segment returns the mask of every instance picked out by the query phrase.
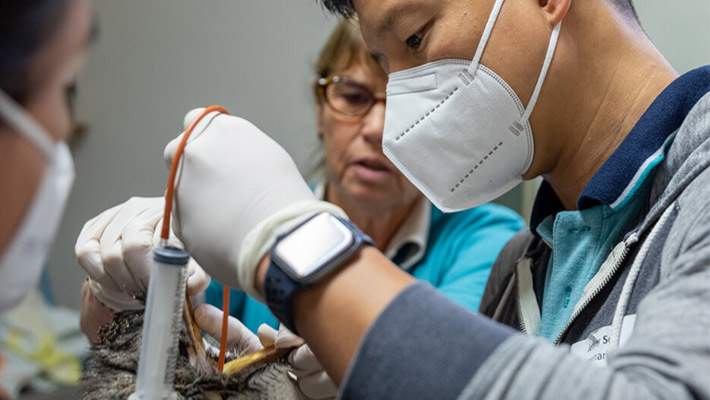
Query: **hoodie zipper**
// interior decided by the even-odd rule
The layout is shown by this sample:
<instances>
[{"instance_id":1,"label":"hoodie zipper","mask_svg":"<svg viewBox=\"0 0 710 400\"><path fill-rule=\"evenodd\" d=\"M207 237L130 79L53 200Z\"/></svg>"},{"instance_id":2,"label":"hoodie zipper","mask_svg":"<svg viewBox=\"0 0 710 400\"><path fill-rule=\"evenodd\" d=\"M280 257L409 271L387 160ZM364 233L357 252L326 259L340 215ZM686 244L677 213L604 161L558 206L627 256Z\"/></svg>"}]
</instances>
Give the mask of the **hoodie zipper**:
<instances>
[{"instance_id":1,"label":"hoodie zipper","mask_svg":"<svg viewBox=\"0 0 710 400\"><path fill-rule=\"evenodd\" d=\"M540 316L539 305L535 297L532 285L532 276L530 271L531 263L531 258L521 258L516 264L516 272L515 276L517 289L516 293L517 309L517 314L520 330L524 333L530 335L537 335L540 323ZM526 315L528 320L526 323Z\"/></svg>"},{"instance_id":2,"label":"hoodie zipper","mask_svg":"<svg viewBox=\"0 0 710 400\"><path fill-rule=\"evenodd\" d=\"M585 288L585 293L577 304L571 317L566 325L560 333L555 341L556 345L560 343L562 339L574 321L589 304L601 291L609 282L624 262L633 245L638 242L638 237L637 233L632 233L627 239L616 246L608 257L604 264L607 264L612 258L614 261L610 269L604 271L605 268L600 268L600 272L604 275L600 277L595 276L590 283L590 285L596 280L601 280L592 287ZM518 312L520 318L520 308Z\"/></svg>"},{"instance_id":3,"label":"hoodie zipper","mask_svg":"<svg viewBox=\"0 0 710 400\"><path fill-rule=\"evenodd\" d=\"M520 296L516 293L517 309L517 315L519 326L520 331L525 334L528 335L527 329L526 329L522 315L521 304Z\"/></svg>"}]
</instances>

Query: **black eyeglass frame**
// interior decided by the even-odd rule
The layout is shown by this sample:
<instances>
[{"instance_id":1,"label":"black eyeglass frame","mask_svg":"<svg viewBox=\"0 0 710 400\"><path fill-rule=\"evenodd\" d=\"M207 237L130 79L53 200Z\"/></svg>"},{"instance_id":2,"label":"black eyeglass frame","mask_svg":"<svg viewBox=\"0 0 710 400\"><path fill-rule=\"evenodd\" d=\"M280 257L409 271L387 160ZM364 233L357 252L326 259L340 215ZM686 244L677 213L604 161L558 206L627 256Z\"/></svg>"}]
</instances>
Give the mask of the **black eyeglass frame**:
<instances>
[{"instance_id":1,"label":"black eyeglass frame","mask_svg":"<svg viewBox=\"0 0 710 400\"><path fill-rule=\"evenodd\" d=\"M320 78L316 80L315 84L317 96L325 101L330 107L332 109L338 113L349 117L358 118L362 117L368 113L377 102L381 101L385 102L386 98L376 97L372 91L361 83L348 77L342 76L332 76L330 77ZM360 112L356 113L349 113L339 109L333 105L327 95L327 87L335 83L345 83L357 86L361 88L370 95L371 101L369 105Z\"/></svg>"}]
</instances>

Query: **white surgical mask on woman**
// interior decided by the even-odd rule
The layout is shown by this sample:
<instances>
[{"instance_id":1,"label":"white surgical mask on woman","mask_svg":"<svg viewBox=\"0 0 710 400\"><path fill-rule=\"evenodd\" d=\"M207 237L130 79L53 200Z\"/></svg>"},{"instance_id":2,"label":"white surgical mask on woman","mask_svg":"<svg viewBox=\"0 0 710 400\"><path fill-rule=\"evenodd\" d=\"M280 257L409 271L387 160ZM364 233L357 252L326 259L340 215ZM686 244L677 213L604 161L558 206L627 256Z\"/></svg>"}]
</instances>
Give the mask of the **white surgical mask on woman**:
<instances>
[{"instance_id":1,"label":"white surgical mask on woman","mask_svg":"<svg viewBox=\"0 0 710 400\"><path fill-rule=\"evenodd\" d=\"M74 165L67 144L62 141L54 143L51 135L44 129L20 106L0 89L0 120L34 143L46 155L47 165L41 182L36 192L31 205L18 231L0 258L0 311L10 308L19 303L38 283L44 263L57 229L74 180Z\"/></svg>"},{"instance_id":2,"label":"white surgical mask on woman","mask_svg":"<svg viewBox=\"0 0 710 400\"><path fill-rule=\"evenodd\" d=\"M536 102L556 48L560 29L559 23L553 29L545 61L536 86L526 109L516 94L502 78L479 62L504 0L497 0L493 9L473 60L448 59L436 61L414 68L390 74L387 89L387 102L383 141L383 152L433 204L443 211L452 212L474 207L499 197L522 181L522 175L528 170L533 158L533 133L528 120Z\"/></svg>"}]
</instances>

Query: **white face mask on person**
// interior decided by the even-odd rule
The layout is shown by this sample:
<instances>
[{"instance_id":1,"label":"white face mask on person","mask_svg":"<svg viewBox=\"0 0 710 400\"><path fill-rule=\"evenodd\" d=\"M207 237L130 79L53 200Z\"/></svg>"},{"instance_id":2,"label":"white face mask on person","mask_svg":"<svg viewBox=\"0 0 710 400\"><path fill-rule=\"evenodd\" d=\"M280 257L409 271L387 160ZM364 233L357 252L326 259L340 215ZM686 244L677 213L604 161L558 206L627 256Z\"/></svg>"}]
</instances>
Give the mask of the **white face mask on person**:
<instances>
[{"instance_id":1,"label":"white face mask on person","mask_svg":"<svg viewBox=\"0 0 710 400\"><path fill-rule=\"evenodd\" d=\"M473 60L448 59L436 61L414 68L390 74L387 89L387 102L383 141L383 152L428 199L442 211L451 212L472 208L497 198L521 182L533 159L533 133L528 121L536 102L556 48L561 24L554 26L544 64L536 86L526 109L512 88L499 76L479 62L504 0L497 0L493 9Z\"/></svg>"},{"instance_id":2,"label":"white face mask on person","mask_svg":"<svg viewBox=\"0 0 710 400\"><path fill-rule=\"evenodd\" d=\"M49 133L44 129L4 92L0 89L0 120L32 142L46 155L47 164L43 177L28 211L15 235L0 258L0 312L19 304L29 292L36 287L57 229L74 180L74 167L71 154L66 143L62 141L55 143Z\"/></svg>"}]
</instances>

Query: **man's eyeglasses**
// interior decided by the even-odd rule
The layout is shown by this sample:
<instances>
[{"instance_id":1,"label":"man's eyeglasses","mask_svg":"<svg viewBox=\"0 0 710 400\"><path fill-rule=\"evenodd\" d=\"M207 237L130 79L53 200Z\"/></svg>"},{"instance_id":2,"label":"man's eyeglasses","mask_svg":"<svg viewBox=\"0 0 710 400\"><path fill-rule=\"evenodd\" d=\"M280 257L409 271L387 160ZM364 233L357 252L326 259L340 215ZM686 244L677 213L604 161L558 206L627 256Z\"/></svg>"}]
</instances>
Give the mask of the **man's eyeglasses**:
<instances>
[{"instance_id":1,"label":"man's eyeglasses","mask_svg":"<svg viewBox=\"0 0 710 400\"><path fill-rule=\"evenodd\" d=\"M328 105L336 111L342 114L353 117L359 117L367 114L376 102L386 100L383 98L378 98L365 86L349 78L345 77L333 76L334 77L321 78L316 81L316 87L318 95L326 101Z\"/></svg>"}]
</instances>

